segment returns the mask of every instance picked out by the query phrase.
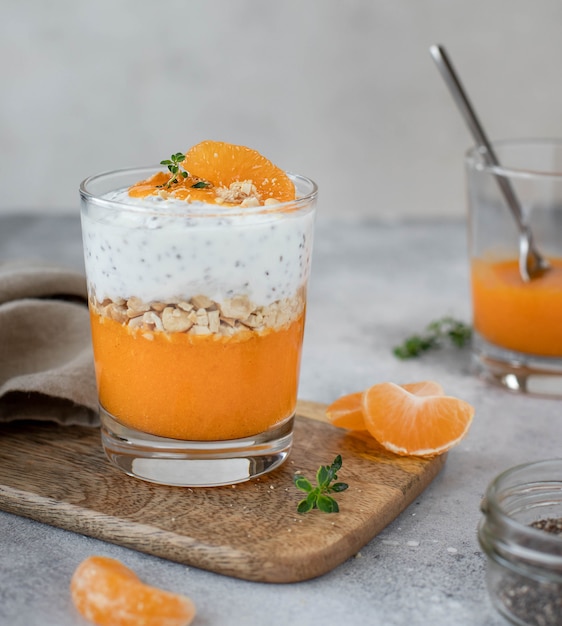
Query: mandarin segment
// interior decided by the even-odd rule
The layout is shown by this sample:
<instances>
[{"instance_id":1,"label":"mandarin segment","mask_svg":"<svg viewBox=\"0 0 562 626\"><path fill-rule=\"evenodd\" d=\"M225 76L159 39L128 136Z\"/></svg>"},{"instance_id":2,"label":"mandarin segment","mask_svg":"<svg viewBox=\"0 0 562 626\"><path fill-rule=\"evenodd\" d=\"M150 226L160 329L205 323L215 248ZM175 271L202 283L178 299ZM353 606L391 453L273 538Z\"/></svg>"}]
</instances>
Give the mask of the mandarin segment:
<instances>
[{"instance_id":1,"label":"mandarin segment","mask_svg":"<svg viewBox=\"0 0 562 626\"><path fill-rule=\"evenodd\" d=\"M367 429L365 422L363 404L363 398L364 392L357 392L345 395L339 398L326 408L326 414L328 421L335 426L351 430L366 431ZM421 381L423 382L407 383L400 386L411 393L422 396L425 395L443 395L444 391L441 385L433 381Z\"/></svg>"},{"instance_id":2,"label":"mandarin segment","mask_svg":"<svg viewBox=\"0 0 562 626\"><path fill-rule=\"evenodd\" d=\"M115 559L99 556L92 556L83 561L75 571L71 581L71 595L76 608L86 619L100 626L188 626L192 621L196 612L195 606L189 598L152 587L141 582L134 572Z\"/></svg>"},{"instance_id":3,"label":"mandarin segment","mask_svg":"<svg viewBox=\"0 0 562 626\"><path fill-rule=\"evenodd\" d=\"M329 422L333 425L342 428L353 430L366 430L363 414L363 408L362 404L363 396L363 391L342 396L329 405L326 410L326 415Z\"/></svg>"},{"instance_id":4,"label":"mandarin segment","mask_svg":"<svg viewBox=\"0 0 562 626\"><path fill-rule=\"evenodd\" d=\"M148 179L137 182L129 188L129 195L132 197L136 197L141 198L154 193L159 188L165 185L169 179L169 175L164 172L158 172Z\"/></svg>"},{"instance_id":5,"label":"mandarin segment","mask_svg":"<svg viewBox=\"0 0 562 626\"><path fill-rule=\"evenodd\" d=\"M194 146L187 152L183 167L193 175L201 178L210 182L216 187L228 188L234 183L241 183L248 181L255 185L262 204L267 198L273 198L280 202L295 200L295 188L293 183L285 173L258 152L248 147L221 142L207 140Z\"/></svg>"},{"instance_id":6,"label":"mandarin segment","mask_svg":"<svg viewBox=\"0 0 562 626\"><path fill-rule=\"evenodd\" d=\"M444 395L444 390L442 386L438 383L434 381L420 381L422 382L409 383L398 385L410 393L419 396Z\"/></svg>"},{"instance_id":7,"label":"mandarin segment","mask_svg":"<svg viewBox=\"0 0 562 626\"><path fill-rule=\"evenodd\" d=\"M414 392L409 391L393 383L386 382L374 385L365 392L363 398L363 407L366 426L370 434L385 448L399 455L407 455L429 457L445 452L458 443L468 432L474 413L474 408L465 401L450 396L425 394L427 387Z\"/></svg>"}]
</instances>

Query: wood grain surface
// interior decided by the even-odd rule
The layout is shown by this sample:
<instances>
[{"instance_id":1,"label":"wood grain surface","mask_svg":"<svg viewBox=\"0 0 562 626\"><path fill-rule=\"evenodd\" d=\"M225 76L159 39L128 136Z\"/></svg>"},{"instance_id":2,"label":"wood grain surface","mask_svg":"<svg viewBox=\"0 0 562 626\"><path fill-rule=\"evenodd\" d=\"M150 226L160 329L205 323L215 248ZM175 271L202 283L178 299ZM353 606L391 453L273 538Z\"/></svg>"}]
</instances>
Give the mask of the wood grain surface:
<instances>
[{"instance_id":1,"label":"wood grain surface","mask_svg":"<svg viewBox=\"0 0 562 626\"><path fill-rule=\"evenodd\" d=\"M424 490L445 463L445 455L430 460L396 456L384 450L369 435L344 431L323 422L325 405L300 401L295 426L294 447L287 462L272 473L232 487L188 488L159 486L129 477L111 466L103 454L98 430L85 427L60 427L53 423L21 422L0 425L0 509L48 524L192 566L243 579L268 582L297 582L324 574L355 554ZM330 463L338 453L344 458L339 480L349 483L349 490L336 495L341 509L338 514L325 514L315 510L302 516L296 513L297 503L304 495L293 486L293 475L298 470L312 480L319 465Z\"/></svg>"}]
</instances>

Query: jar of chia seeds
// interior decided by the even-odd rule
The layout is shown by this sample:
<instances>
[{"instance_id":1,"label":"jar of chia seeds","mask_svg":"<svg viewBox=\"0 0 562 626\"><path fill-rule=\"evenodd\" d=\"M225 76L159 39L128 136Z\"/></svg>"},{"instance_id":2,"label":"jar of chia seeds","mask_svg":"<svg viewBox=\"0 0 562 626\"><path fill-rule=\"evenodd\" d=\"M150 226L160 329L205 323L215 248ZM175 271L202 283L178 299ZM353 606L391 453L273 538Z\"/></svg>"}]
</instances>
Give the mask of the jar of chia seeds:
<instances>
[{"instance_id":1,"label":"jar of chia seeds","mask_svg":"<svg viewBox=\"0 0 562 626\"><path fill-rule=\"evenodd\" d=\"M487 585L492 601L501 614L515 624L529 626L560 626L562 622L562 459L552 459L517 466L502 473L491 482L481 505L483 516L478 529L478 538L481 546L488 558Z\"/></svg>"}]
</instances>

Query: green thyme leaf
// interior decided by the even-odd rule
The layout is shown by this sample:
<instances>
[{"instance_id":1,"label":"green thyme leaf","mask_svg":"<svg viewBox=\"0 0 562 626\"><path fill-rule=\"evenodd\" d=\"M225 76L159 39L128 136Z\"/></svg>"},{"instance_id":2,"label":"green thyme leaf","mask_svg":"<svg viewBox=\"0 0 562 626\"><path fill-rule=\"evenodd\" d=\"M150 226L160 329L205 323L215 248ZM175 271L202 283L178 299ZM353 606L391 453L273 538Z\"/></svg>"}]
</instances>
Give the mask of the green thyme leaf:
<instances>
[{"instance_id":1,"label":"green thyme leaf","mask_svg":"<svg viewBox=\"0 0 562 626\"><path fill-rule=\"evenodd\" d=\"M346 483L338 482L339 483L334 483L330 488L331 493L332 492L341 492L347 489L348 489L348 485Z\"/></svg>"},{"instance_id":2,"label":"green thyme leaf","mask_svg":"<svg viewBox=\"0 0 562 626\"><path fill-rule=\"evenodd\" d=\"M172 155L171 155L170 159L165 159L160 162L161 165L165 165L170 172L171 176L167 183L160 187L170 188L174 184L178 184L178 174L185 178L189 175L187 171L183 170L183 171L179 168L183 168L182 164L185 159L185 155L181 152L178 152Z\"/></svg>"},{"instance_id":3,"label":"green thyme leaf","mask_svg":"<svg viewBox=\"0 0 562 626\"><path fill-rule=\"evenodd\" d=\"M315 507L316 496L314 494L310 494L306 499L300 501L297 507L297 513L305 513L311 510Z\"/></svg>"},{"instance_id":4,"label":"green thyme leaf","mask_svg":"<svg viewBox=\"0 0 562 626\"><path fill-rule=\"evenodd\" d=\"M400 345L395 347L393 350L394 355L400 359L406 359L418 357L423 353L432 349L441 348L445 341L449 341L460 349L470 343L472 335L472 330L470 326L449 316L447 316L432 322L426 328L424 334L415 334L409 337Z\"/></svg>"},{"instance_id":5,"label":"green thyme leaf","mask_svg":"<svg viewBox=\"0 0 562 626\"><path fill-rule=\"evenodd\" d=\"M207 188L211 186L210 183L209 183L205 181L198 181L198 182L192 185L191 187L194 188Z\"/></svg>"},{"instance_id":6,"label":"green thyme leaf","mask_svg":"<svg viewBox=\"0 0 562 626\"><path fill-rule=\"evenodd\" d=\"M337 502L332 497L320 494L317 498L316 501L317 508L321 511L327 513L335 513L339 512L339 508Z\"/></svg>"},{"instance_id":7,"label":"green thyme leaf","mask_svg":"<svg viewBox=\"0 0 562 626\"><path fill-rule=\"evenodd\" d=\"M316 473L316 480L317 486L313 487L312 483L302 475L295 475L293 479L295 486L308 494L306 498L298 503L296 512L305 513L313 509L317 509L326 513L335 513L339 512L339 507L335 499L327 495L329 493L338 493L348 489L348 484L341 482L331 484L337 477L336 473L342 466L342 459L339 454L331 465L321 465Z\"/></svg>"},{"instance_id":8,"label":"green thyme leaf","mask_svg":"<svg viewBox=\"0 0 562 626\"><path fill-rule=\"evenodd\" d=\"M337 455L332 464L331 467L334 472L336 472L340 470L342 466L342 459L341 455ZM336 477L334 473L334 478Z\"/></svg>"},{"instance_id":9,"label":"green thyme leaf","mask_svg":"<svg viewBox=\"0 0 562 626\"><path fill-rule=\"evenodd\" d=\"M317 472L316 477L317 483L320 488L324 490L328 486L331 481L332 477L328 467L324 466L320 466Z\"/></svg>"},{"instance_id":10,"label":"green thyme leaf","mask_svg":"<svg viewBox=\"0 0 562 626\"><path fill-rule=\"evenodd\" d=\"M310 481L303 476L298 475L294 477L294 483L297 488L308 493L310 493L313 489L312 485L311 485Z\"/></svg>"}]
</instances>

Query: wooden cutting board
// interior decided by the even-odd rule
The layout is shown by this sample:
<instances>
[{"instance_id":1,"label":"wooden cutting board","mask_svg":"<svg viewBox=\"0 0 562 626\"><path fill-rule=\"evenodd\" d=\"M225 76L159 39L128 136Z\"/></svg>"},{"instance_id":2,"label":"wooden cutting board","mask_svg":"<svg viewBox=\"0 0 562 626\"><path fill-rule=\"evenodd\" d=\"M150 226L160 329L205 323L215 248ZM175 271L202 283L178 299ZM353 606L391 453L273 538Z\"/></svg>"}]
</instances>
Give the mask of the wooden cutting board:
<instances>
[{"instance_id":1,"label":"wooden cutting board","mask_svg":"<svg viewBox=\"0 0 562 626\"><path fill-rule=\"evenodd\" d=\"M0 509L45 523L188 565L247 580L270 582L297 582L324 574L355 554L418 496L437 474L445 462L445 455L429 460L394 456L387 452L368 435L346 432L323 422L325 405L300 401L295 427L294 447L287 462L274 472L248 482L229 487L193 488L168 487L147 483L127 476L109 464L101 449L98 430L85 427L60 427L51 423L22 422L0 425ZM304 494L293 486L293 475L297 470L312 480L320 464L330 464L338 453L344 458L339 480L349 483L349 490L336 495L341 511L335 515L314 511L301 515L296 513L297 504Z\"/></svg>"}]
</instances>

